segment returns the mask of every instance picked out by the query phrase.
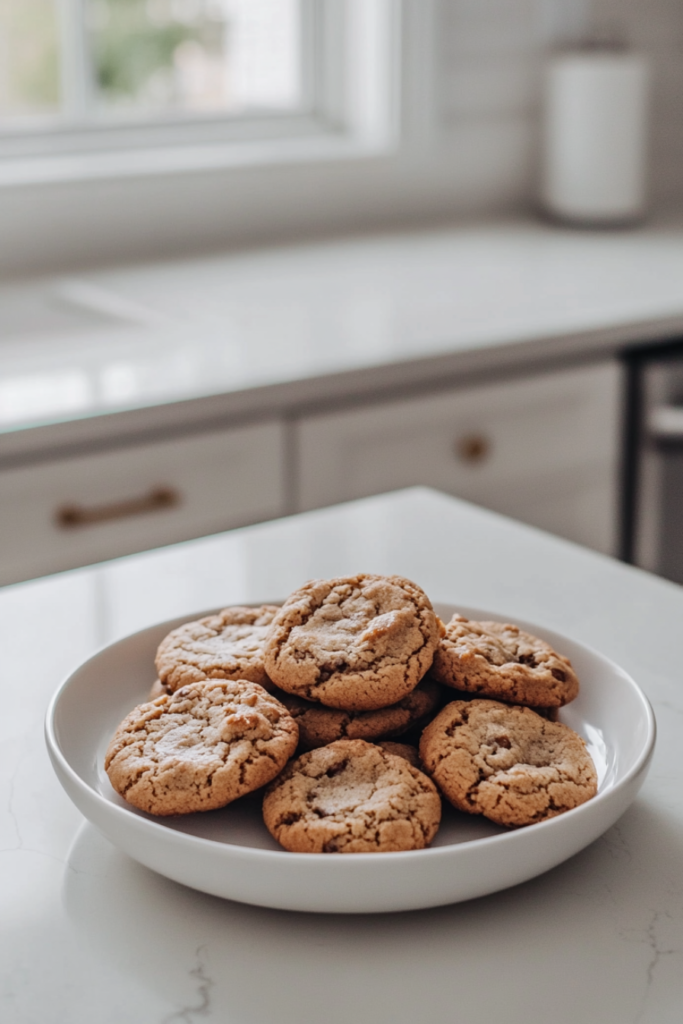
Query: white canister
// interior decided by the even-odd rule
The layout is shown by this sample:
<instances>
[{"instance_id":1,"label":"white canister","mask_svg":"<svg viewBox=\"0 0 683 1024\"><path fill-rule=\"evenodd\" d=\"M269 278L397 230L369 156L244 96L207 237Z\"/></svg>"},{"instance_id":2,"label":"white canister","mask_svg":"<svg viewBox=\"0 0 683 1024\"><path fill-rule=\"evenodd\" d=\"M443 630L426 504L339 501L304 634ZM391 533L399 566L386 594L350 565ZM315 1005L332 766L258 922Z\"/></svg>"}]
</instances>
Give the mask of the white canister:
<instances>
[{"instance_id":1,"label":"white canister","mask_svg":"<svg viewBox=\"0 0 683 1024\"><path fill-rule=\"evenodd\" d=\"M541 199L547 211L564 219L590 224L626 223L637 220L644 214L646 205L648 83L647 61L641 55L615 51L578 51L557 55L550 61L547 69L542 148Z\"/></svg>"}]
</instances>

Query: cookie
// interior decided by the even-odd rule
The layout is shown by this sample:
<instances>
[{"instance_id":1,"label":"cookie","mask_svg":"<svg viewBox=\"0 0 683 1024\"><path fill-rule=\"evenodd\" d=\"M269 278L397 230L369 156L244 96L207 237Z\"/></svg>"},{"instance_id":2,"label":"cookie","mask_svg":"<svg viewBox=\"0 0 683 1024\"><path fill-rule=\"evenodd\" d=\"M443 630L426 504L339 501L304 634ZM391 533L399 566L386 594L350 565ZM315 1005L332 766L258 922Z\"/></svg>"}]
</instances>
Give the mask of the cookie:
<instances>
[{"instance_id":1,"label":"cookie","mask_svg":"<svg viewBox=\"0 0 683 1024\"><path fill-rule=\"evenodd\" d=\"M371 711L353 712L326 707L283 692L276 694L296 721L299 728L300 749L304 752L344 738L373 741L381 738L400 735L416 723L420 723L440 706L443 688L433 681L423 680L412 692L395 704L388 707Z\"/></svg>"},{"instance_id":2,"label":"cookie","mask_svg":"<svg viewBox=\"0 0 683 1024\"><path fill-rule=\"evenodd\" d=\"M440 797L432 781L405 760L362 740L342 740L306 753L290 764L267 789L263 804L264 822L274 838L288 851L306 853L359 853L400 851L422 849L430 843L437 831L441 815Z\"/></svg>"},{"instance_id":3,"label":"cookie","mask_svg":"<svg viewBox=\"0 0 683 1024\"><path fill-rule=\"evenodd\" d=\"M386 741L380 741L376 744L388 753L405 759L414 767L418 769L422 767L417 747L410 744L388 740Z\"/></svg>"},{"instance_id":4,"label":"cookie","mask_svg":"<svg viewBox=\"0 0 683 1024\"><path fill-rule=\"evenodd\" d=\"M579 682L568 658L556 653L548 644L513 625L494 622L474 622L457 615L447 624L445 635L439 642L430 675L445 685L482 696L533 707L560 707L575 699L579 690Z\"/></svg>"},{"instance_id":5,"label":"cookie","mask_svg":"<svg viewBox=\"0 0 683 1024\"><path fill-rule=\"evenodd\" d=\"M231 679L245 679L269 688L270 682L263 663L263 641L279 608L270 604L258 607L235 606L226 608L216 614L183 625L173 630L160 644L155 661L160 680L172 692L182 686L208 678Z\"/></svg>"},{"instance_id":6,"label":"cookie","mask_svg":"<svg viewBox=\"0 0 683 1024\"><path fill-rule=\"evenodd\" d=\"M105 755L105 768L114 789L135 807L154 815L182 814L219 808L271 781L294 753L298 740L298 727L283 705L258 685L244 680L232 681L209 680L187 686L134 709L118 727Z\"/></svg>"},{"instance_id":7,"label":"cookie","mask_svg":"<svg viewBox=\"0 0 683 1024\"><path fill-rule=\"evenodd\" d=\"M565 725L547 720L526 707L511 707L495 701L477 699L472 701L455 701L445 707L423 732L420 744L420 757L425 768L451 803L459 810L482 815L501 825L522 826L552 818L590 799L597 791L597 777L594 765L582 738Z\"/></svg>"},{"instance_id":8,"label":"cookie","mask_svg":"<svg viewBox=\"0 0 683 1024\"><path fill-rule=\"evenodd\" d=\"M332 707L352 711L376 710L398 702L414 689L431 664L440 634L439 624L426 594L415 584L401 577L362 574L354 577L311 581L291 594L274 619L264 650L265 670L276 685L297 696Z\"/></svg>"}]
</instances>

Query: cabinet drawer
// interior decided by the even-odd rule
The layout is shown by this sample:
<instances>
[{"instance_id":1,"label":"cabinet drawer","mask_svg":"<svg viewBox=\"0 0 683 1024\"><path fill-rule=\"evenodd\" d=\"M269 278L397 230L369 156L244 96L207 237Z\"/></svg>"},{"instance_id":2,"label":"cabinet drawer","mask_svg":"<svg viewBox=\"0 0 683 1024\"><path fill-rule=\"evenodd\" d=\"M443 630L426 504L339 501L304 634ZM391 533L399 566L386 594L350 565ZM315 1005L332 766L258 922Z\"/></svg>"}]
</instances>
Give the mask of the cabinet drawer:
<instances>
[{"instance_id":1,"label":"cabinet drawer","mask_svg":"<svg viewBox=\"0 0 683 1024\"><path fill-rule=\"evenodd\" d=\"M0 472L0 583L5 584L222 530L284 513L283 488L282 427L277 421L142 445Z\"/></svg>"},{"instance_id":2,"label":"cabinet drawer","mask_svg":"<svg viewBox=\"0 0 683 1024\"><path fill-rule=\"evenodd\" d=\"M492 384L308 418L298 425L300 508L306 509L416 484L429 485L604 551L612 551L615 540L620 394L620 368L611 362Z\"/></svg>"}]
</instances>

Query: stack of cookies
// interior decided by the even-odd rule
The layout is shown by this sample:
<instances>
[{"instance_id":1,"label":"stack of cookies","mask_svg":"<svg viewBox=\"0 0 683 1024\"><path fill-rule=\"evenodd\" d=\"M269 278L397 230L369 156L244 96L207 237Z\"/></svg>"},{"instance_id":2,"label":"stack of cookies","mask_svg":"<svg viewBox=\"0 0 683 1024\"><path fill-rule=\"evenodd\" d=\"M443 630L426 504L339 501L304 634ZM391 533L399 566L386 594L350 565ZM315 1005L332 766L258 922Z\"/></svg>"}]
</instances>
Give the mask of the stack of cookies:
<instances>
[{"instance_id":1,"label":"stack of cookies","mask_svg":"<svg viewBox=\"0 0 683 1024\"><path fill-rule=\"evenodd\" d=\"M589 799L597 790L595 769L581 737L553 719L555 710L577 695L579 682L568 660L515 626L469 622L458 615L444 628L421 588L404 577L365 575L309 582L293 593L282 606L235 607L174 630L159 646L156 662L159 677L148 702L133 710L119 727L107 751L105 766L114 788L133 805L152 814L163 815L215 809L263 788L263 820L283 848L297 852L383 852L422 849L433 840L441 820L441 794L459 809L510 826L530 824L556 815Z\"/></svg>"}]
</instances>

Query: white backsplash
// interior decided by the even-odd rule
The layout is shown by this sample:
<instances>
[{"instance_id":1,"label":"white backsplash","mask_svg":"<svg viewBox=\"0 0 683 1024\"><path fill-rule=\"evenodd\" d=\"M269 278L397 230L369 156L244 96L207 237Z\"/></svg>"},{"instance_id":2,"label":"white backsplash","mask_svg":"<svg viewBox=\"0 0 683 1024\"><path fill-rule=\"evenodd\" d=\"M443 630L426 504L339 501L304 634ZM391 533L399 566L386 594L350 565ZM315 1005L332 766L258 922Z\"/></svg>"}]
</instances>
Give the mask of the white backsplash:
<instances>
[{"instance_id":1,"label":"white backsplash","mask_svg":"<svg viewBox=\"0 0 683 1024\"><path fill-rule=\"evenodd\" d=\"M621 26L626 39L635 48L649 55L652 69L652 132L651 136L652 168L652 196L659 205L683 201L683 3L679 0L596 0L597 17L602 18L607 25Z\"/></svg>"},{"instance_id":2,"label":"white backsplash","mask_svg":"<svg viewBox=\"0 0 683 1024\"><path fill-rule=\"evenodd\" d=\"M568 38L581 33L581 24L591 24L597 32L622 39L650 57L652 70L651 194L654 206L660 207L683 201L683 6L680 0L594 0L592 6L584 0L440 0L440 40L439 97L441 122L454 143L471 135L474 123L486 130L498 159L508 165L511 177L507 189L516 188L521 201L533 202L536 190L537 138L543 63L553 37Z\"/></svg>"}]
</instances>

